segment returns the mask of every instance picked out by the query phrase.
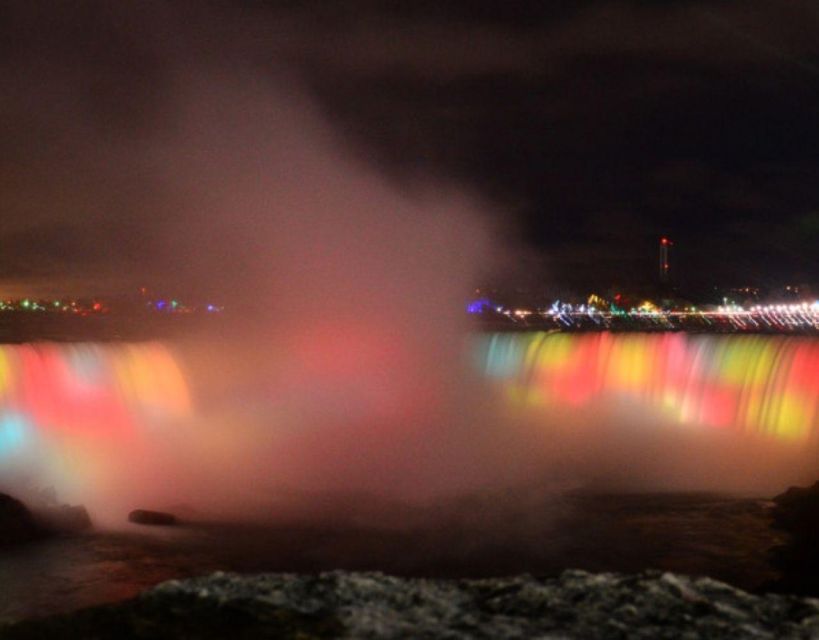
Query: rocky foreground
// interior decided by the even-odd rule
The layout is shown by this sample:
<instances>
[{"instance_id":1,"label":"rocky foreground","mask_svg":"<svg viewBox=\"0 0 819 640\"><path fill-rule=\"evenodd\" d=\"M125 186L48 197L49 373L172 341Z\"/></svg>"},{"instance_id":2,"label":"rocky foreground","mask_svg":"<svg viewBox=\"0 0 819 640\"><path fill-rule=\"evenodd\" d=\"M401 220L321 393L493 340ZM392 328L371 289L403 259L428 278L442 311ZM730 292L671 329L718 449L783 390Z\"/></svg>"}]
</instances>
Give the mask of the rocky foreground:
<instances>
[{"instance_id":1,"label":"rocky foreground","mask_svg":"<svg viewBox=\"0 0 819 640\"><path fill-rule=\"evenodd\" d=\"M777 595L755 596L708 578L688 578L668 573L648 572L633 576L566 571L559 578L541 579L526 576L498 579L452 581L396 578L374 573L331 572L315 576L272 574L250 576L216 573L208 577L164 583L133 600L54 617L28 621L0 628L0 639L67 638L299 638L450 638L586 638L687 638L819 638L819 600Z\"/></svg>"}]
</instances>

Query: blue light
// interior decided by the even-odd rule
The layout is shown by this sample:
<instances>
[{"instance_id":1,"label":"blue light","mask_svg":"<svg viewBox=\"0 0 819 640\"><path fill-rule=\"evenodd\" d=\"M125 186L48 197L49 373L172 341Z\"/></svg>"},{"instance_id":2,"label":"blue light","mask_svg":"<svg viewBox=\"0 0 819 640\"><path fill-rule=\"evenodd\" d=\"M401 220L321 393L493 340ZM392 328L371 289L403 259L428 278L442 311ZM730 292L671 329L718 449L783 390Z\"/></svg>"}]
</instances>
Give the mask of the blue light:
<instances>
[{"instance_id":1,"label":"blue light","mask_svg":"<svg viewBox=\"0 0 819 640\"><path fill-rule=\"evenodd\" d=\"M485 344L486 354L483 358L486 374L490 377L508 379L513 378L517 373L524 358L524 354L517 340L505 335L499 334L494 336Z\"/></svg>"},{"instance_id":2,"label":"blue light","mask_svg":"<svg viewBox=\"0 0 819 640\"><path fill-rule=\"evenodd\" d=\"M167 302L163 300L161 300L156 303L156 306L157 310L162 310L167 306Z\"/></svg>"},{"instance_id":3,"label":"blue light","mask_svg":"<svg viewBox=\"0 0 819 640\"><path fill-rule=\"evenodd\" d=\"M467 312L470 314L480 314L484 312L484 310L492 308L492 304L489 300L485 298L481 298L470 302L467 305Z\"/></svg>"},{"instance_id":4,"label":"blue light","mask_svg":"<svg viewBox=\"0 0 819 640\"><path fill-rule=\"evenodd\" d=\"M0 418L0 456L9 455L20 449L25 441L28 428L28 423L23 415L16 413L5 413Z\"/></svg>"}]
</instances>

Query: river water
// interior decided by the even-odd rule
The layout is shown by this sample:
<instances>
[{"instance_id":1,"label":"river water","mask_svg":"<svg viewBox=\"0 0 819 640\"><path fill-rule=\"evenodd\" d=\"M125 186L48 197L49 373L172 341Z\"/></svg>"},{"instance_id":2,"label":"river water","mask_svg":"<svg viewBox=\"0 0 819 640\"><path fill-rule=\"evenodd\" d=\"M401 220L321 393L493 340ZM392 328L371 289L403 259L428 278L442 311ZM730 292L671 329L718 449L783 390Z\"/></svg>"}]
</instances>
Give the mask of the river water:
<instances>
[{"instance_id":1,"label":"river water","mask_svg":"<svg viewBox=\"0 0 819 640\"><path fill-rule=\"evenodd\" d=\"M606 495L581 493L561 496L530 496L517 502L508 495L473 499L418 515L414 527L371 527L347 523L255 525L192 525L148 531L135 527L116 532L92 532L84 535L47 540L0 553L0 618L8 620L48 614L127 598L163 580L225 570L245 572L278 571L373 570L409 576L478 577L523 573L551 576L566 568L631 572L651 568L716 577L752 590L778 577L768 562L768 549L783 542L784 536L769 527L768 504L763 500L707 494L644 494Z\"/></svg>"}]
</instances>

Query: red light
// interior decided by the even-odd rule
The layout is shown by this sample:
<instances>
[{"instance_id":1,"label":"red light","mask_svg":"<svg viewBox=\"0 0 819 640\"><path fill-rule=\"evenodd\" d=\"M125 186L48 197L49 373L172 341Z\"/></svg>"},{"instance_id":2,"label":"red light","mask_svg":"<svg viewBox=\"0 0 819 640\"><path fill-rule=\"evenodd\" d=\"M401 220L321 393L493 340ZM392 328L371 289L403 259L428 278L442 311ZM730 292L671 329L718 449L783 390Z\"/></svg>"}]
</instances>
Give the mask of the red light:
<instances>
[{"instance_id":1,"label":"red light","mask_svg":"<svg viewBox=\"0 0 819 640\"><path fill-rule=\"evenodd\" d=\"M96 311L100 311L102 307L101 303L97 302L93 304L93 310Z\"/></svg>"},{"instance_id":2,"label":"red light","mask_svg":"<svg viewBox=\"0 0 819 640\"><path fill-rule=\"evenodd\" d=\"M664 236L661 240L661 242L663 245L667 245L668 243L668 239L665 237Z\"/></svg>"}]
</instances>

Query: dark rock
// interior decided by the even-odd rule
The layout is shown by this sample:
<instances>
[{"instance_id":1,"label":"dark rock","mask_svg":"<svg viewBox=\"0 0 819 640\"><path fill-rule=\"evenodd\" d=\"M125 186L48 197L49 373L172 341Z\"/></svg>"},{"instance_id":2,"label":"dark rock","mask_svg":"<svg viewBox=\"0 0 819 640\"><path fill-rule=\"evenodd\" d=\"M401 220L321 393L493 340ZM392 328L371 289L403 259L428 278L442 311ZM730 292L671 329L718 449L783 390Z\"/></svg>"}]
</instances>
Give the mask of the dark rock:
<instances>
[{"instance_id":1,"label":"dark rock","mask_svg":"<svg viewBox=\"0 0 819 640\"><path fill-rule=\"evenodd\" d=\"M791 487L786 491L772 499L775 505L772 511L775 526L787 531L793 536L815 540L819 538L819 481L807 488L797 487Z\"/></svg>"},{"instance_id":2,"label":"dark rock","mask_svg":"<svg viewBox=\"0 0 819 640\"><path fill-rule=\"evenodd\" d=\"M0 545L7 545L30 541L43 536L43 530L37 523L29 510L23 503L8 495L0 493Z\"/></svg>"},{"instance_id":3,"label":"dark rock","mask_svg":"<svg viewBox=\"0 0 819 640\"><path fill-rule=\"evenodd\" d=\"M478 580L445 580L403 579L375 573L328 572L317 576L270 574L251 576L218 573L202 578L167 582L128 602L0 627L0 640L20 640L53 636L65 639L115 637L124 639L164 637L207 638L447 638L453 640L472 638L577 638L714 639L729 638L790 639L816 637L819 632L819 601L775 594L755 596L708 578L695 578L650 571L637 575L595 574L569 570L557 578L541 579L528 576Z\"/></svg>"},{"instance_id":4,"label":"dark rock","mask_svg":"<svg viewBox=\"0 0 819 640\"><path fill-rule=\"evenodd\" d=\"M172 514L158 511L146 510L134 510L128 514L128 520L133 523L148 525L168 526L177 524L177 518Z\"/></svg>"},{"instance_id":5,"label":"dark rock","mask_svg":"<svg viewBox=\"0 0 819 640\"><path fill-rule=\"evenodd\" d=\"M787 532L789 538L787 543L772 549L770 555L772 564L781 572L781 578L765 587L769 589L797 593L805 595L819 595L819 482L809 487L792 487L773 499L774 506L771 512L774 527Z\"/></svg>"}]
</instances>

